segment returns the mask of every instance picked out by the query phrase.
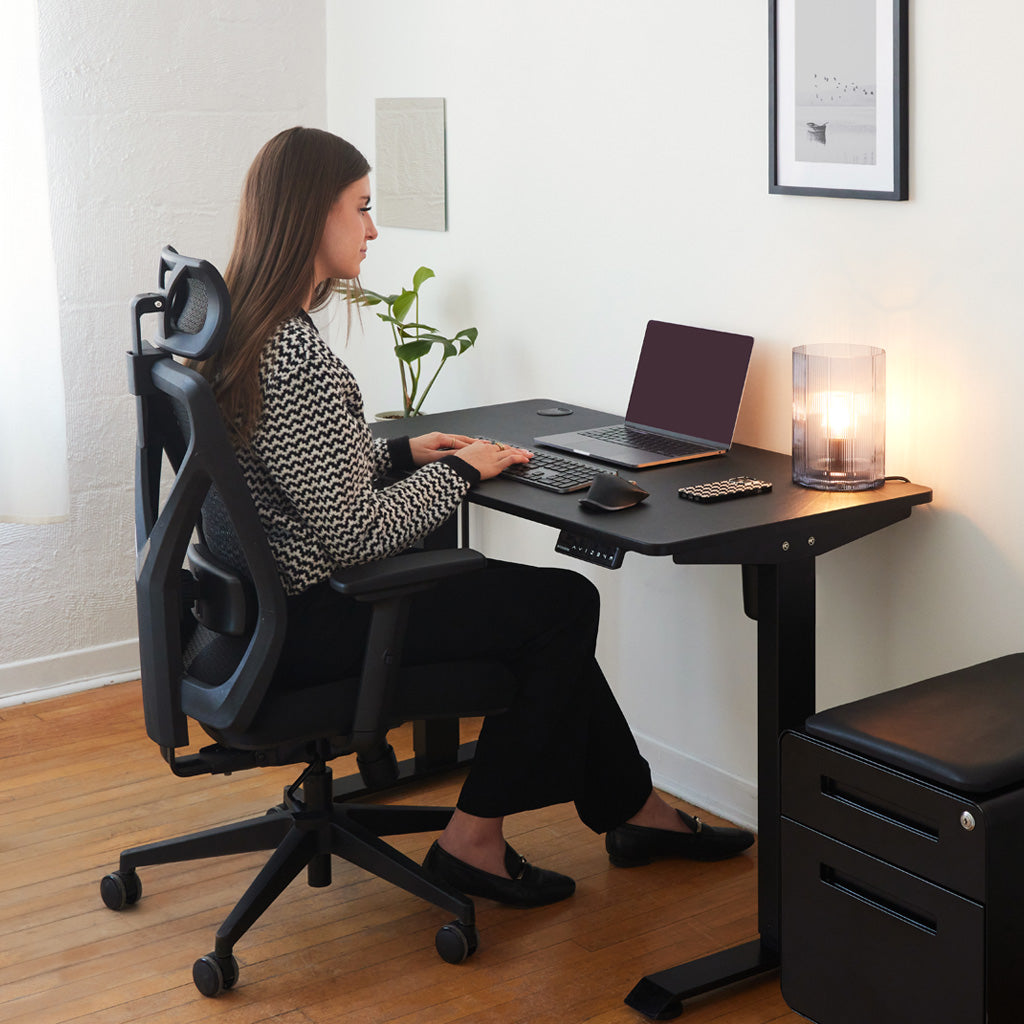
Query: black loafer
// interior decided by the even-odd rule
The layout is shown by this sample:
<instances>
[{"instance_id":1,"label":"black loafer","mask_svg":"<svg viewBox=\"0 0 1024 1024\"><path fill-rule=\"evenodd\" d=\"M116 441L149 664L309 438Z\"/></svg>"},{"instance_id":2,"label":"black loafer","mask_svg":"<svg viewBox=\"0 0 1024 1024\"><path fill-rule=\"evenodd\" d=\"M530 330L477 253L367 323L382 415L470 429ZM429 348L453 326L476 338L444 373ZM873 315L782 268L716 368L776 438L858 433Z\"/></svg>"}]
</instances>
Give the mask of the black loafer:
<instances>
[{"instance_id":1,"label":"black loafer","mask_svg":"<svg viewBox=\"0 0 1024 1024\"><path fill-rule=\"evenodd\" d=\"M750 847L756 839L751 832L736 828L713 827L676 809L681 819L693 831L681 832L624 824L606 832L605 845L611 862L618 867L632 867L644 865L658 858L679 857L700 861L714 861L730 858Z\"/></svg>"},{"instance_id":2,"label":"black loafer","mask_svg":"<svg viewBox=\"0 0 1024 1024\"><path fill-rule=\"evenodd\" d=\"M531 865L506 843L505 866L512 878L505 878L476 868L445 852L435 840L423 861L423 868L431 875L469 896L478 896L516 907L533 907L553 903L574 895L575 881L567 876Z\"/></svg>"}]
</instances>

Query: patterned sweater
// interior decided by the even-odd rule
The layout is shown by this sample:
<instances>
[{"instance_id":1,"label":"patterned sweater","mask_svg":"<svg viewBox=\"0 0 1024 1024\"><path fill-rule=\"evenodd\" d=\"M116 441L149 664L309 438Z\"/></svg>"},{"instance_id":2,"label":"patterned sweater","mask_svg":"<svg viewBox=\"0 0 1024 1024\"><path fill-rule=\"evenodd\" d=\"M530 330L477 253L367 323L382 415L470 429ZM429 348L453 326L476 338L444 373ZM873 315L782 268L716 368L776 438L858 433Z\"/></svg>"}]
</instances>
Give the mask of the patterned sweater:
<instances>
[{"instance_id":1,"label":"patterned sweater","mask_svg":"<svg viewBox=\"0 0 1024 1024\"><path fill-rule=\"evenodd\" d=\"M389 469L414 469L408 438L374 440L365 419L362 395L350 370L329 348L303 312L284 322L262 352L259 373L264 409L250 444L237 453L287 593L291 596L325 580L336 567L369 562L399 553L443 523L456 510L471 485L479 481L479 473L462 460L449 455L384 488L376 484Z\"/></svg>"}]
</instances>

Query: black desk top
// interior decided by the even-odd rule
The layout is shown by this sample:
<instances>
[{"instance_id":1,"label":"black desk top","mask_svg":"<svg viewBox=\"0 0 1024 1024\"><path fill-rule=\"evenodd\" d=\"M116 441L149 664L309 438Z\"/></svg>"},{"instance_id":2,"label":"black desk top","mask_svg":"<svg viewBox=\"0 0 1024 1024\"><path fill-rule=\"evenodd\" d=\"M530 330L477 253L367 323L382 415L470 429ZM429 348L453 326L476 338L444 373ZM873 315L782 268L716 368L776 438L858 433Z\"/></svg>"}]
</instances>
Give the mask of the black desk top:
<instances>
[{"instance_id":1,"label":"black desk top","mask_svg":"<svg viewBox=\"0 0 1024 1024\"><path fill-rule=\"evenodd\" d=\"M484 482L469 494L470 502L572 532L609 541L626 550L651 555L671 555L676 562L696 564L755 564L778 563L823 553L910 516L913 506L932 501L931 489L913 484L889 482L879 489L856 492L822 492L792 484L792 456L743 445L734 445L729 455L630 473L651 495L641 506L611 514L589 511L578 504L579 494L561 495L502 478ZM622 418L574 405L574 414L557 418L538 416L537 410L561 404L547 398L446 412L374 425L374 433L383 436L425 433L434 430L493 438L531 448L534 436L603 425ZM705 505L678 499L678 487L743 475L772 481L772 493Z\"/></svg>"}]
</instances>

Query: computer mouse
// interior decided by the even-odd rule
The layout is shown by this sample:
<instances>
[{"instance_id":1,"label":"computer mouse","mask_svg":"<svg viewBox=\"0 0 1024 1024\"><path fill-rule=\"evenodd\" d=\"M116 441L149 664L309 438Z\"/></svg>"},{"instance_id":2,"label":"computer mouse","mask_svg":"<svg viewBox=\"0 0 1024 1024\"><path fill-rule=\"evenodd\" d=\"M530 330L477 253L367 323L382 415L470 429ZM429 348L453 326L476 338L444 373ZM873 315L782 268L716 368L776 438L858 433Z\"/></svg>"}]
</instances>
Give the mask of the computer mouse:
<instances>
[{"instance_id":1,"label":"computer mouse","mask_svg":"<svg viewBox=\"0 0 1024 1024\"><path fill-rule=\"evenodd\" d=\"M636 483L616 474L600 473L595 476L586 495L579 499L579 503L586 508L601 511L618 511L636 506L648 497L649 493Z\"/></svg>"}]
</instances>

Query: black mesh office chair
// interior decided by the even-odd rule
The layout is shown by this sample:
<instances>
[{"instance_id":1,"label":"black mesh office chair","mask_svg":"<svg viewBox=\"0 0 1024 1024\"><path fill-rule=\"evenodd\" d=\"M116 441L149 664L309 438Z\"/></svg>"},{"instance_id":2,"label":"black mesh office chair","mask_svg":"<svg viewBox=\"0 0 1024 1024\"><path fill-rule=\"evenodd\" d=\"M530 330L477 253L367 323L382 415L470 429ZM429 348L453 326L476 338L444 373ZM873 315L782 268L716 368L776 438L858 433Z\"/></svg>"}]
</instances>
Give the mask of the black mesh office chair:
<instances>
[{"instance_id":1,"label":"black mesh office chair","mask_svg":"<svg viewBox=\"0 0 1024 1024\"><path fill-rule=\"evenodd\" d=\"M262 850L275 851L217 933L213 951L194 962L193 979L201 993L212 996L235 984L239 973L232 947L304 867L311 887L330 885L332 853L458 916L438 931L435 946L445 961L460 963L477 948L473 903L463 895L428 878L419 866L378 837L443 829L452 809L334 802L330 759L355 752L363 779L372 790L395 779L397 768L386 732L401 721L495 713L505 708L514 680L503 666L479 662L411 668L401 666L402 637L411 595L439 578L480 568L484 556L468 549L416 552L338 572L331 581L337 590L373 605L372 624L361 677L305 686L296 679L285 696L270 688L286 625L286 602L271 552L208 382L173 356L205 360L221 345L229 322L229 299L222 277L210 263L181 256L168 246L161 255L158 290L133 300L133 349L127 361L138 417L136 480L137 595L142 688L147 732L177 777L227 773L269 765L305 765L280 806L255 819L123 851L118 869L101 880L102 901L116 911L138 902L142 892L137 867ZM237 548L229 557L212 553L202 530L212 515L231 527ZM189 754L189 719L197 722L215 742ZM155 314L158 334L152 345L142 340L142 319ZM163 496L160 484L165 457L174 471L173 483Z\"/></svg>"}]
</instances>

